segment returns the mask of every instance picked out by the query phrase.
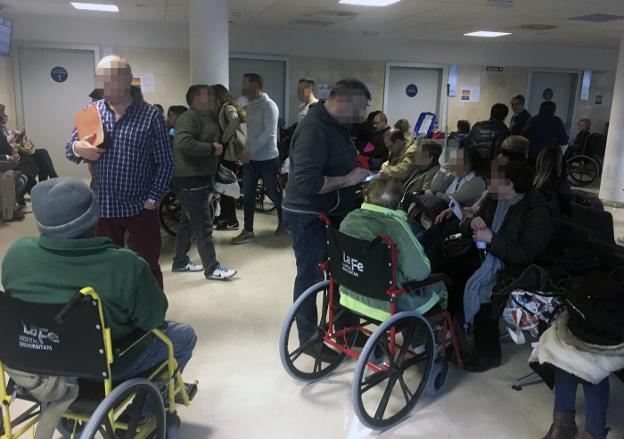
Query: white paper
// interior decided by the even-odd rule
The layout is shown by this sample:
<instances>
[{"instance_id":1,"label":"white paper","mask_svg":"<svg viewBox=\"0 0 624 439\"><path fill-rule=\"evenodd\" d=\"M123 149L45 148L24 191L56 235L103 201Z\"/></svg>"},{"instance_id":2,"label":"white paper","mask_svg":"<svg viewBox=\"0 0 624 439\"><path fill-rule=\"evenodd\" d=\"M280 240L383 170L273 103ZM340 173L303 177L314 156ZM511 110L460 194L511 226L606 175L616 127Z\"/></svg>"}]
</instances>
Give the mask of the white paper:
<instances>
[{"instance_id":1,"label":"white paper","mask_svg":"<svg viewBox=\"0 0 624 439\"><path fill-rule=\"evenodd\" d=\"M459 98L461 102L480 102L480 86L472 85L461 85L459 93Z\"/></svg>"},{"instance_id":2,"label":"white paper","mask_svg":"<svg viewBox=\"0 0 624 439\"><path fill-rule=\"evenodd\" d=\"M133 73L133 77L140 79L140 86L142 92L155 92L155 80L154 73Z\"/></svg>"},{"instance_id":3,"label":"white paper","mask_svg":"<svg viewBox=\"0 0 624 439\"><path fill-rule=\"evenodd\" d=\"M318 84L316 87L316 97L320 100L327 100L331 91L333 85L329 84Z\"/></svg>"}]
</instances>

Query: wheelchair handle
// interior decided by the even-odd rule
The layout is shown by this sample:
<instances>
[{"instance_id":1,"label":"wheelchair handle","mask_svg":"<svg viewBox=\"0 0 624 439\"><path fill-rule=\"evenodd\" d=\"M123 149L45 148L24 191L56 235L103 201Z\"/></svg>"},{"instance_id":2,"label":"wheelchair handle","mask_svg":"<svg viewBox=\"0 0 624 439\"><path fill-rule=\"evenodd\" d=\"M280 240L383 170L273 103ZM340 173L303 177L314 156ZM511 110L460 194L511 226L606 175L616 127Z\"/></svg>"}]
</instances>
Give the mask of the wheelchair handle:
<instances>
[{"instance_id":1,"label":"wheelchair handle","mask_svg":"<svg viewBox=\"0 0 624 439\"><path fill-rule=\"evenodd\" d=\"M65 316L82 300L83 296L79 291L67 302L58 314L54 317L54 321L59 324L63 324Z\"/></svg>"}]
</instances>

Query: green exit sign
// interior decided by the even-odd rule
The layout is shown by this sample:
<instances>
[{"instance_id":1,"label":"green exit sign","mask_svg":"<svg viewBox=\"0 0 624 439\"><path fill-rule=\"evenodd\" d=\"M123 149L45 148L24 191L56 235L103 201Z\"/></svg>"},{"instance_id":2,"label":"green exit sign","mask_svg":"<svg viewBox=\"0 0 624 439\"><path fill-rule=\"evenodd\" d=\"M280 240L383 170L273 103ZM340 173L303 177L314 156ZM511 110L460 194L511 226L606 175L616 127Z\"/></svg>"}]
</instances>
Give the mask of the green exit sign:
<instances>
[{"instance_id":1,"label":"green exit sign","mask_svg":"<svg viewBox=\"0 0 624 439\"><path fill-rule=\"evenodd\" d=\"M491 72L504 72L504 67L500 66L487 66L486 69L486 71Z\"/></svg>"}]
</instances>

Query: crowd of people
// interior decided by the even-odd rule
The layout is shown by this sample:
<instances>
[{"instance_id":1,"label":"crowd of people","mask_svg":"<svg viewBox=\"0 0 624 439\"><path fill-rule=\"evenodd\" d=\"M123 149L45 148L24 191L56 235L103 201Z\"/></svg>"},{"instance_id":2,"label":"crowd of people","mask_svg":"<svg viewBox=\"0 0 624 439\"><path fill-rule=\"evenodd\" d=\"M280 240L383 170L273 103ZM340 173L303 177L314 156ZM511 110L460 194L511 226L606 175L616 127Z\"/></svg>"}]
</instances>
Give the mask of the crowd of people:
<instances>
[{"instance_id":1,"label":"crowd of people","mask_svg":"<svg viewBox=\"0 0 624 439\"><path fill-rule=\"evenodd\" d=\"M313 80L305 78L297 83L301 109L287 148L289 176L286 191L278 178L281 168L277 106L264 90L263 77L253 72L242 77L242 92L249 104L243 108L223 85L192 85L186 95L187 106L171 106L165 114L132 91L132 73L129 63L116 55L103 58L95 72L100 95L93 98L105 132L103 144L95 144L95 135L80 137L75 129L66 149L66 157L77 164L88 163L92 188L73 178L57 178L48 154L38 147L30 157L15 152L14 145L24 140L23 131L5 131L6 115L0 113L0 156L15 172L15 195L19 204L25 191L31 193L33 213L41 236L19 239L4 256L2 285L17 297L34 302L67 301L77 288L90 284L101 295L115 342L135 329L150 330L165 323L167 304L160 265L161 238L157 207L164 193L173 188L184 212L176 236L172 272L201 272L210 280L228 280L238 273L217 260L212 230L239 230L235 198L214 192L214 183L222 168L242 175L244 226L231 244L245 244L254 240L255 195L259 179L277 211L276 234L290 233L296 264L293 300L324 277L319 265L328 257L324 225L318 215L325 215L346 234L368 240L384 233L398 246L399 284L426 279L432 272L445 272L454 280L451 289L439 284L401 296L397 307L425 314L435 307L450 308L461 331L474 337L475 347L464 364L467 371L484 372L501 365L498 318L491 305L492 290L501 277L517 275L548 249L555 226L552 218L567 214L572 196L564 171L561 147L569 139L553 102L544 102L534 118L525 110L523 95L511 98L513 115L507 127L508 106L495 103L489 120L477 122L472 128L466 120L458 124L461 148L452 151L450 161L441 165L442 143L415 137L407 118L392 123L382 111L373 111L361 122L372 96L364 83L351 77L337 82L324 103L315 98ZM191 326L169 321L165 332L172 340L181 369L189 361L197 338ZM142 356L131 364L118 365L117 378L136 376L164 359L165 353L155 344L142 347ZM388 304L375 302L343 288L341 301L355 311L383 316L388 314ZM604 437L608 383L591 393L604 404L604 410L592 410L592 428L587 437ZM297 323L301 342L308 340L315 330L304 322L317 321L315 304L308 303ZM570 422L569 411L556 404L555 423L546 439L574 438L561 432ZM559 370L556 385L557 399L581 381ZM45 297L32 293L55 272L65 272ZM45 268L34 276L24 271L27 259ZM449 238L461 236L461 251L448 251ZM193 263L187 255L195 241L202 264Z\"/></svg>"}]
</instances>

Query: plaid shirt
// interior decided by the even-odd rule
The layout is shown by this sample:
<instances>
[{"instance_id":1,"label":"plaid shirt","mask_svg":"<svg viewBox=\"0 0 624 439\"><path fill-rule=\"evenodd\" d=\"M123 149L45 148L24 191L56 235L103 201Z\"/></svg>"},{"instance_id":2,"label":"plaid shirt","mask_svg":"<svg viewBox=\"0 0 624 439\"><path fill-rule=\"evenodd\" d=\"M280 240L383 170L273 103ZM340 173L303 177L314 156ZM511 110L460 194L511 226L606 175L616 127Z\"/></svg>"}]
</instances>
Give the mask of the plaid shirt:
<instances>
[{"instance_id":1,"label":"plaid shirt","mask_svg":"<svg viewBox=\"0 0 624 439\"><path fill-rule=\"evenodd\" d=\"M134 102L126 111L120 120L116 121L114 112L103 99L92 104L97 106L103 125L105 141L102 146L105 150L100 159L93 163L91 185L99 204L102 218L125 218L137 215L142 211L146 200L158 202L165 191L169 188L174 166L170 141L166 131L164 119L155 107L143 102ZM71 141L66 148L66 157L77 164L83 160L73 153L73 146L79 139L74 128Z\"/></svg>"}]
</instances>

